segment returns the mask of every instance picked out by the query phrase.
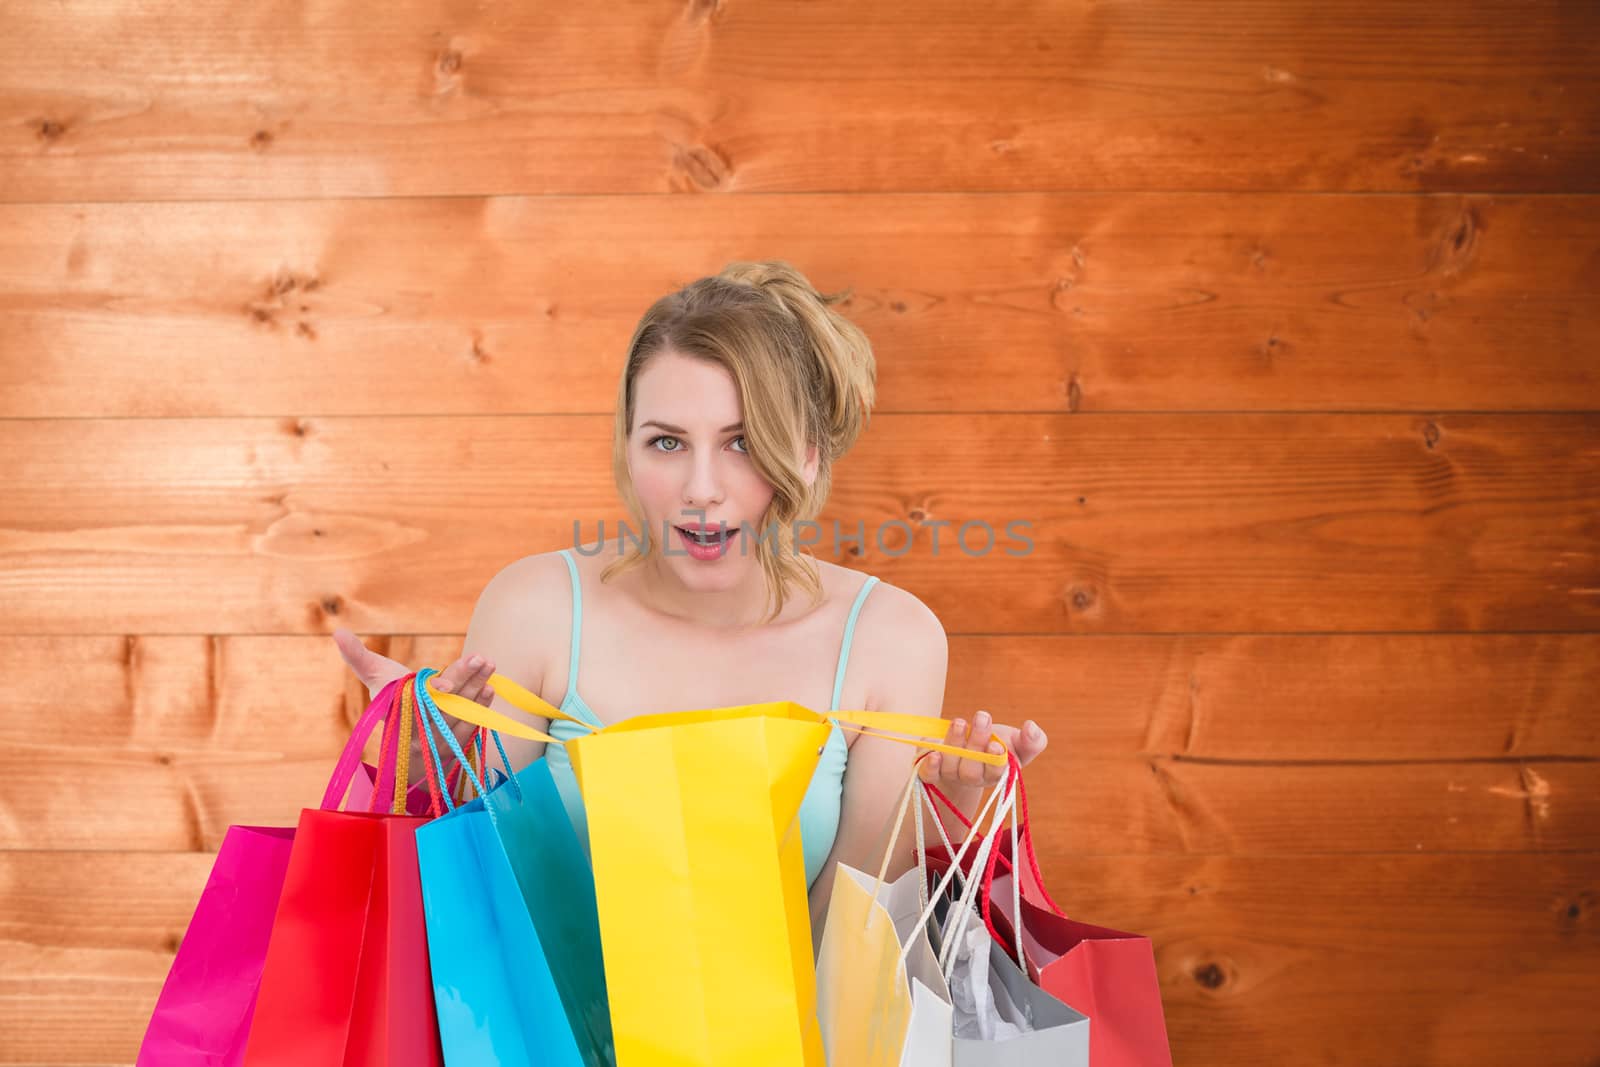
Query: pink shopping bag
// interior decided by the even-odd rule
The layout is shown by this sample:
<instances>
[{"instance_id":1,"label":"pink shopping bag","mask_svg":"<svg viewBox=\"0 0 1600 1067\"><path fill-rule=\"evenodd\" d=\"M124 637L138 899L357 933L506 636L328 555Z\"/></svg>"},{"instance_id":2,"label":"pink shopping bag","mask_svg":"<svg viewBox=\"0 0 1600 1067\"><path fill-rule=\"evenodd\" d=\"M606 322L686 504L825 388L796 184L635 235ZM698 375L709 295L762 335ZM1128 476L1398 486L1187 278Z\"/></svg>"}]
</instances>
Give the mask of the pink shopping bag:
<instances>
[{"instance_id":1,"label":"pink shopping bag","mask_svg":"<svg viewBox=\"0 0 1600 1067\"><path fill-rule=\"evenodd\" d=\"M138 1067L234 1067L241 1063L254 1011L261 974L295 836L295 827L235 826L228 830L156 1004L136 1060ZM347 791L367 739L388 708L401 679L394 680L377 695L358 721L331 779L323 805L336 807Z\"/></svg>"},{"instance_id":2,"label":"pink shopping bag","mask_svg":"<svg viewBox=\"0 0 1600 1067\"><path fill-rule=\"evenodd\" d=\"M165 983L137 1057L138 1067L162 1067L181 1064L232 1065L240 1062L256 997L256 990L294 835L293 827L230 826Z\"/></svg>"}]
</instances>

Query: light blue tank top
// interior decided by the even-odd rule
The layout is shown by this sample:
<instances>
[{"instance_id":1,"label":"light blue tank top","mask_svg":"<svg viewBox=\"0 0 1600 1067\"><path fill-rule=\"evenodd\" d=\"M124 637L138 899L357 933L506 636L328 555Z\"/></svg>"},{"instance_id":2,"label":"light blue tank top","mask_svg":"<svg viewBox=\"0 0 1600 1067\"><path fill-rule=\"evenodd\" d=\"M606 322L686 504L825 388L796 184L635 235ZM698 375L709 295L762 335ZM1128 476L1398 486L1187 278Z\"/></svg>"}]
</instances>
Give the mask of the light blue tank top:
<instances>
[{"instance_id":1,"label":"light blue tank top","mask_svg":"<svg viewBox=\"0 0 1600 1067\"><path fill-rule=\"evenodd\" d=\"M816 881L834 844L841 814L842 782L848 755L848 745L842 728L836 723L833 727L798 813L808 887ZM568 549L561 550L571 578L573 608L567 691L559 709L598 727L604 725L579 695L577 685L582 616L581 591L576 563ZM558 745L547 745L545 757L582 843L588 848L587 822L580 793L565 749ZM835 675L830 711L837 711L857 617L871 588L878 582L877 576L869 576L858 593L847 618ZM546 732L564 742L586 733L572 723L554 719Z\"/></svg>"}]
</instances>

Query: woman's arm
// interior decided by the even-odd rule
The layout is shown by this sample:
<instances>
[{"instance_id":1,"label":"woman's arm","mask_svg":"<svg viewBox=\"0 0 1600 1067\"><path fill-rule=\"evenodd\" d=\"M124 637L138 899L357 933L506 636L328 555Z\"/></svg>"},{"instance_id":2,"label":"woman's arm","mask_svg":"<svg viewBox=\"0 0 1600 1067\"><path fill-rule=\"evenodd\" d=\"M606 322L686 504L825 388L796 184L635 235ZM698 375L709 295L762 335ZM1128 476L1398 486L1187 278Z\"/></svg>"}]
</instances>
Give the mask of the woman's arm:
<instances>
[{"instance_id":1,"label":"woman's arm","mask_svg":"<svg viewBox=\"0 0 1600 1067\"><path fill-rule=\"evenodd\" d=\"M913 747L864 735L855 740L847 762L838 835L824 866L809 894L814 949L819 948L837 862L875 875L883 858L888 828L918 755ZM949 639L936 615L911 593L886 584L883 611L875 612L869 633L875 667L883 674L882 686L873 693L870 710L941 716L947 675ZM979 808L985 788L996 783L1001 769L980 762L935 752L929 755L917 773L926 780L936 783L970 819ZM1024 767L1045 750L1049 738L1031 719L1019 729L990 721L988 713L980 710L969 724L960 717L950 723L943 743L976 751L989 750L993 737L1001 737ZM917 862L909 808L885 877L893 881ZM966 829L941 809L939 818L955 841L965 836Z\"/></svg>"},{"instance_id":2,"label":"woman's arm","mask_svg":"<svg viewBox=\"0 0 1600 1067\"><path fill-rule=\"evenodd\" d=\"M849 755L844 779L840 821L835 843L809 895L814 947L819 946L837 863L841 862L875 875L882 860L886 831L914 767L917 751L914 747L863 734L856 738ZM873 693L871 710L940 717L942 711L948 659L948 640L938 617L911 593L885 584L879 591L886 603L871 606L886 609L875 612L870 645L874 668L883 680ZM915 863L914 834L902 831L886 875L892 881ZM858 644L864 629L858 626Z\"/></svg>"},{"instance_id":3,"label":"woman's arm","mask_svg":"<svg viewBox=\"0 0 1600 1067\"><path fill-rule=\"evenodd\" d=\"M539 694L544 685L544 666L553 650L570 629L570 586L563 560L554 552L525 557L506 566L491 578L478 597L465 635L462 657L482 656L488 671L502 675ZM545 744L502 734L502 740L514 774L542 755ZM548 719L527 714L496 695L487 706L543 732L548 730ZM414 783L422 781L423 765L418 738L414 743L411 778ZM483 703L477 692L463 691L460 695ZM448 683L435 679L434 686L448 691ZM490 766L499 765L495 754Z\"/></svg>"}]
</instances>

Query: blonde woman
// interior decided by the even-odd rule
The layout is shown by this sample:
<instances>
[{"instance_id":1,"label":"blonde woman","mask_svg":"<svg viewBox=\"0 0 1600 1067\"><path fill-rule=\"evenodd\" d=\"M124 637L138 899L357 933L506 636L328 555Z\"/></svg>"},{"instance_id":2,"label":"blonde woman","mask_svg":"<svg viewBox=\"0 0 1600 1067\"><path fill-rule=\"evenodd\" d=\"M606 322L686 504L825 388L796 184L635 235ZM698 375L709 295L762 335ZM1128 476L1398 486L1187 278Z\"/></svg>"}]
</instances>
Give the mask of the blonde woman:
<instances>
[{"instance_id":1,"label":"blonde woman","mask_svg":"<svg viewBox=\"0 0 1600 1067\"><path fill-rule=\"evenodd\" d=\"M940 621L915 594L816 557L796 543L827 500L834 465L865 430L874 399L875 363L867 338L793 267L781 262L734 263L659 300L645 313L631 340L616 403L612 468L634 534L523 557L494 574L476 602L462 653L434 682L439 687L530 722L486 687L494 671L512 678L553 704L598 726L637 714L788 699L818 710L863 709L940 716L946 683L947 639ZM834 727L799 814L815 939L819 940L836 862L876 870L882 837L916 753L905 746ZM1045 749L1046 734L1030 720L1019 729L995 723L983 710L951 721L947 742L980 752L1001 736L1026 764ZM979 762L935 754L925 761L924 777L938 782L969 815L999 771ZM565 752L558 747L505 738L514 769L546 755L580 831L584 814ZM409 669L365 648L353 633L334 634L343 657L372 693ZM912 834L902 834L889 868L893 878L914 864ZM563 741L578 732L570 723L530 720ZM456 721L461 738L473 728Z\"/></svg>"}]
</instances>

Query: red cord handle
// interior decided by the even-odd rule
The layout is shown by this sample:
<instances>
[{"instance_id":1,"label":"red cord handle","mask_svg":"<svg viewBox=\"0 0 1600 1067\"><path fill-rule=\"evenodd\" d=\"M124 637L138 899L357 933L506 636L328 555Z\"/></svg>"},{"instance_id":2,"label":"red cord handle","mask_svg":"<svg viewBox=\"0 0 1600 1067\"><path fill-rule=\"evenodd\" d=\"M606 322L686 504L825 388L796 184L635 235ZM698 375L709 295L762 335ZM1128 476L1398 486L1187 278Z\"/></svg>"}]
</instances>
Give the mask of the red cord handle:
<instances>
[{"instance_id":1,"label":"red cord handle","mask_svg":"<svg viewBox=\"0 0 1600 1067\"><path fill-rule=\"evenodd\" d=\"M1019 762L1014 753L1008 752L1008 761L1016 782L1018 793L1019 820L1018 833L1019 846L1026 855L1029 867L1042 899L1057 916L1065 917L1065 913L1052 899L1045 888L1035 851L1028 812L1026 789ZM980 894L981 910L985 923L994 939L1007 948L1008 954L1013 950L1007 939L1001 937L994 924L991 911L992 885L999 864L1003 862L1005 873L1013 873L1013 862L1002 857L999 847L991 849L984 872ZM972 825L971 820L938 787L928 784L928 791L938 800L969 830ZM950 862L955 863L955 856L950 856Z\"/></svg>"}]
</instances>

